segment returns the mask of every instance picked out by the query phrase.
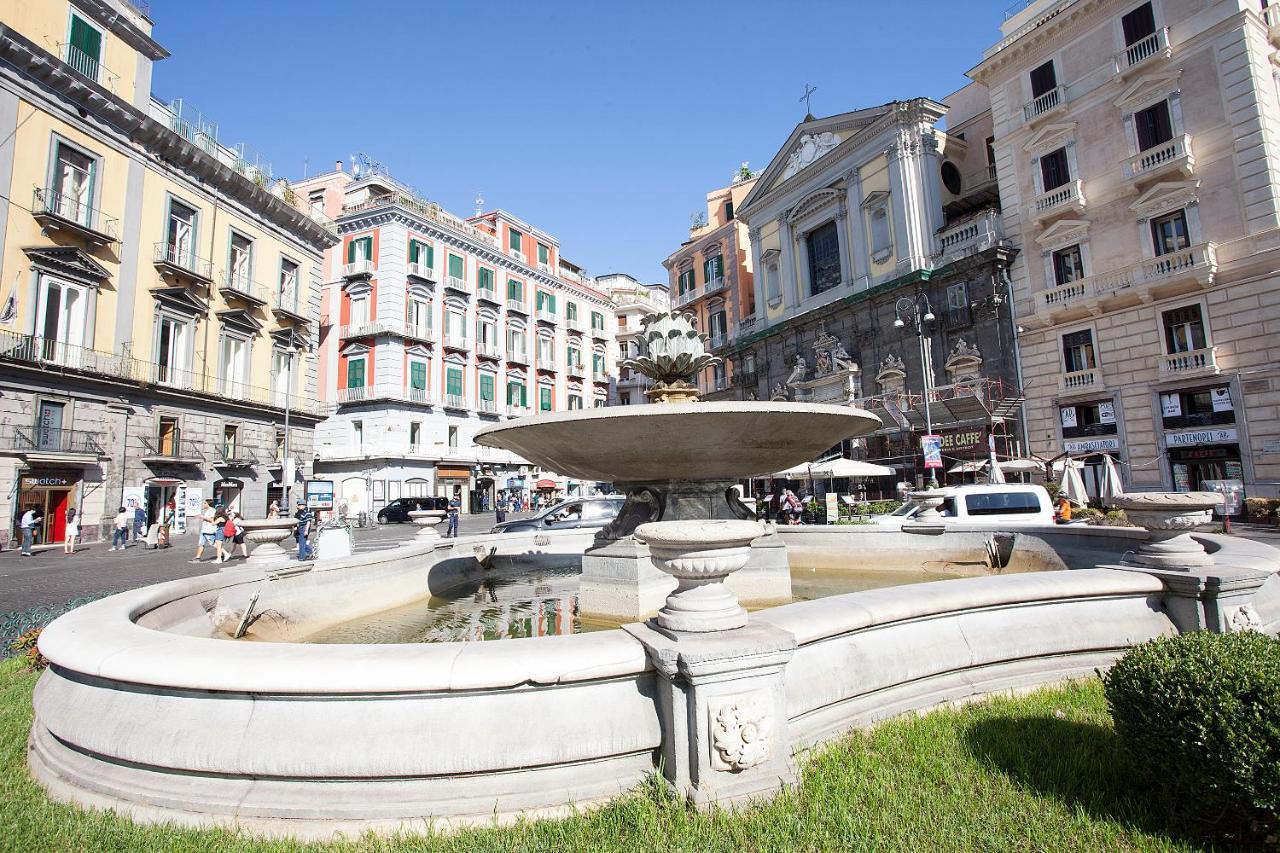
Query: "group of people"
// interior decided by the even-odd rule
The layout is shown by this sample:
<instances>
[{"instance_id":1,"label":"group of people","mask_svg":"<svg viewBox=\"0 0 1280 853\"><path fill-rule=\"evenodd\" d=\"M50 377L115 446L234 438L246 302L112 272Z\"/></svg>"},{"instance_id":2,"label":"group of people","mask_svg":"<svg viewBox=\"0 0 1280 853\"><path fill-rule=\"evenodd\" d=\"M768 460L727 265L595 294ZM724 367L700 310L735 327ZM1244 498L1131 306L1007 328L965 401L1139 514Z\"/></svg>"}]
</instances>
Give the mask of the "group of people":
<instances>
[{"instance_id":1,"label":"group of people","mask_svg":"<svg viewBox=\"0 0 1280 853\"><path fill-rule=\"evenodd\" d=\"M247 559L249 554L246 542L242 516L234 509L215 505L213 500L207 499L201 514L200 533L194 558L188 562L195 563L202 563L206 547L212 547L214 551L213 562L218 563L226 562L235 556L235 546L240 547L242 557Z\"/></svg>"}]
</instances>

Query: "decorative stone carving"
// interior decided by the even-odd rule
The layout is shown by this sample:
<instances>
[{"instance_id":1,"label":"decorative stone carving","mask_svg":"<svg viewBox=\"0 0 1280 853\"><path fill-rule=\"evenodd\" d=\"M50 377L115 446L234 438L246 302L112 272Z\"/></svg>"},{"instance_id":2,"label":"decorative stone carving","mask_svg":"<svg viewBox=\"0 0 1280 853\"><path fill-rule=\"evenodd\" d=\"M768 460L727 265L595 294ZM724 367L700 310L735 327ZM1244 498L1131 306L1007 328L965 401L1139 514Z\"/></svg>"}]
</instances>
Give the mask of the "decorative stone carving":
<instances>
[{"instance_id":1,"label":"decorative stone carving","mask_svg":"<svg viewBox=\"0 0 1280 853\"><path fill-rule=\"evenodd\" d=\"M979 379L983 361L980 351L977 346L968 344L963 338L959 338L956 343L945 364L945 370L949 374L952 384Z\"/></svg>"},{"instance_id":2,"label":"decorative stone carving","mask_svg":"<svg viewBox=\"0 0 1280 853\"><path fill-rule=\"evenodd\" d=\"M1127 518L1149 531L1150 538L1128 562L1159 569L1185 570L1212 565L1215 560L1189 534L1195 527L1209 523L1212 518L1212 509L1222 505L1222 496L1213 492L1152 492L1119 495L1113 499L1114 506L1125 511Z\"/></svg>"},{"instance_id":3,"label":"decorative stone carving","mask_svg":"<svg viewBox=\"0 0 1280 853\"><path fill-rule=\"evenodd\" d=\"M788 391L784 384L780 382L775 384L771 390L770 395L770 401L786 401L788 398Z\"/></svg>"},{"instance_id":4,"label":"decorative stone carving","mask_svg":"<svg viewBox=\"0 0 1280 853\"><path fill-rule=\"evenodd\" d=\"M807 363L802 355L796 354L792 371L787 378L785 382L786 386L793 386L798 382L803 381L808 371Z\"/></svg>"},{"instance_id":5,"label":"decorative stone carving","mask_svg":"<svg viewBox=\"0 0 1280 853\"><path fill-rule=\"evenodd\" d=\"M1263 627L1261 619L1255 608L1250 604L1246 604L1237 608L1230 618L1229 623L1231 632L1236 633L1246 631L1262 632Z\"/></svg>"},{"instance_id":6,"label":"decorative stone carving","mask_svg":"<svg viewBox=\"0 0 1280 853\"><path fill-rule=\"evenodd\" d=\"M694 520L653 522L642 525L635 530L635 537L648 544L652 563L661 571L677 578L677 589L669 595L657 616L658 625L670 631L701 633L739 628L747 624L747 614L735 595L723 582L726 577L744 566L749 558L751 541L763 535L764 529L759 521L733 520Z\"/></svg>"},{"instance_id":7,"label":"decorative stone carving","mask_svg":"<svg viewBox=\"0 0 1280 853\"><path fill-rule=\"evenodd\" d=\"M900 393L905 390L905 362L890 352L881 362L875 379L880 388L882 393Z\"/></svg>"},{"instance_id":8,"label":"decorative stone carving","mask_svg":"<svg viewBox=\"0 0 1280 853\"><path fill-rule=\"evenodd\" d=\"M761 764L770 757L772 745L773 720L763 696L755 695L731 699L709 707L713 746L711 765L713 769L736 772Z\"/></svg>"},{"instance_id":9,"label":"decorative stone carving","mask_svg":"<svg viewBox=\"0 0 1280 853\"><path fill-rule=\"evenodd\" d=\"M816 361L812 379L806 373L793 371L786 384L795 389L797 400L852 405L861 395L861 381L860 370L840 341L828 333L824 325L819 327L819 332L813 346ZM797 370L804 360L797 356Z\"/></svg>"},{"instance_id":10,"label":"decorative stone carving","mask_svg":"<svg viewBox=\"0 0 1280 853\"><path fill-rule=\"evenodd\" d=\"M781 180L786 180L811 164L841 143L841 137L837 134L830 132L823 132L816 134L808 134L802 135L797 146L789 156Z\"/></svg>"},{"instance_id":11,"label":"decorative stone carving","mask_svg":"<svg viewBox=\"0 0 1280 853\"><path fill-rule=\"evenodd\" d=\"M677 310L646 315L642 320L644 352L638 357L622 360L622 366L631 368L656 382L645 394L654 402L682 402L697 400L697 388L689 381L704 368L721 363L721 359L705 352L706 338L694 328L695 315Z\"/></svg>"}]
</instances>

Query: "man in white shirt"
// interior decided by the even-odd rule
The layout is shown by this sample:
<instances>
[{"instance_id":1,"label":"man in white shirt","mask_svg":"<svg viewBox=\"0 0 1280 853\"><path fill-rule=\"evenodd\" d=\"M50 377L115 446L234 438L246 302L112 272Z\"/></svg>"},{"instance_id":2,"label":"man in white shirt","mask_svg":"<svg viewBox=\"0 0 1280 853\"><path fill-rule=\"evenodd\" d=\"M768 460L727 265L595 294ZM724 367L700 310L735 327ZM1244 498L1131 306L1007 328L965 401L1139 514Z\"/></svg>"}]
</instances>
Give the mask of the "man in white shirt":
<instances>
[{"instance_id":1,"label":"man in white shirt","mask_svg":"<svg viewBox=\"0 0 1280 853\"><path fill-rule=\"evenodd\" d=\"M38 509L33 507L27 510L21 518L19 524L21 535L21 556L32 557L32 550L34 534L41 518Z\"/></svg>"},{"instance_id":2,"label":"man in white shirt","mask_svg":"<svg viewBox=\"0 0 1280 853\"><path fill-rule=\"evenodd\" d=\"M207 499L201 515L201 522L200 533L197 550L191 563L201 562L205 546L215 546L215 536L217 529L215 521L215 511L212 499Z\"/></svg>"}]
</instances>

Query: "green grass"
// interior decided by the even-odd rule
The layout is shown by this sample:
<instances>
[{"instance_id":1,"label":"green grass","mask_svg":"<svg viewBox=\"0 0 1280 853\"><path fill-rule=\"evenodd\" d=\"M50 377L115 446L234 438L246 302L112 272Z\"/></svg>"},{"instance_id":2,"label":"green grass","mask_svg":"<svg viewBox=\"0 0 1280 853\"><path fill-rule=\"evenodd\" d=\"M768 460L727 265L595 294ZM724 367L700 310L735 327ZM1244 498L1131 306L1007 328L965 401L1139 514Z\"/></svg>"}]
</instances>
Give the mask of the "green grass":
<instances>
[{"instance_id":1,"label":"green grass","mask_svg":"<svg viewBox=\"0 0 1280 853\"><path fill-rule=\"evenodd\" d=\"M0 850L172 851L435 850L497 851L584 850L1182 850L1203 849L1195 838L1174 832L1122 759L1097 680L886 722L870 732L854 734L817 752L806 761L802 784L770 801L735 813L688 810L659 780L593 814L502 829L468 830L452 836L368 838L346 844L318 845L255 841L240 834L138 826L110 814L83 811L48 801L27 774L24 761L34 675L20 672L16 660L0 662Z\"/></svg>"}]
</instances>

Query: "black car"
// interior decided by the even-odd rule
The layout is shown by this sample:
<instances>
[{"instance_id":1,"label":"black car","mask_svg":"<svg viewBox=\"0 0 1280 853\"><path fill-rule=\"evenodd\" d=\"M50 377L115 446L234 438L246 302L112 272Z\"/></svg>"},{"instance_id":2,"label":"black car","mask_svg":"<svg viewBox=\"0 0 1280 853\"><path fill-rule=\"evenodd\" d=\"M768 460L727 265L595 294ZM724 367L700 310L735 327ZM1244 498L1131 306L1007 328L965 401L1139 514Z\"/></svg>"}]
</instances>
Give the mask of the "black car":
<instances>
[{"instance_id":1,"label":"black car","mask_svg":"<svg viewBox=\"0 0 1280 853\"><path fill-rule=\"evenodd\" d=\"M560 502L532 517L504 522L495 526L491 533L528 532L582 528L600 528L611 522L618 515L625 498L622 494L581 498L574 498Z\"/></svg>"},{"instance_id":2,"label":"black car","mask_svg":"<svg viewBox=\"0 0 1280 853\"><path fill-rule=\"evenodd\" d=\"M416 497L414 498L402 498L394 500L377 513L377 519L380 524L386 524L391 522L402 523L410 521L409 512L419 510L447 510L448 499L443 497Z\"/></svg>"}]
</instances>

